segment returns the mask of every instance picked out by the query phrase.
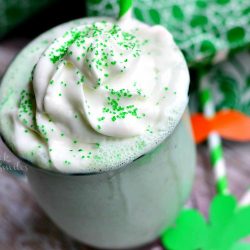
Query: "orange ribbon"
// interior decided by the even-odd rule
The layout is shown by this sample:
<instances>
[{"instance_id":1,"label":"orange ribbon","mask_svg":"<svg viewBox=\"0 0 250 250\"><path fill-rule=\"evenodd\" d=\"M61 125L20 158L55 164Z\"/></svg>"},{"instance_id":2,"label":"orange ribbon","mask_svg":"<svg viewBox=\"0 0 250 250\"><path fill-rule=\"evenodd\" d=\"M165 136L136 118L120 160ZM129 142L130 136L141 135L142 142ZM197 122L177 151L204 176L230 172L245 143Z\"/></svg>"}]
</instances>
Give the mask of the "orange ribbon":
<instances>
[{"instance_id":1,"label":"orange ribbon","mask_svg":"<svg viewBox=\"0 0 250 250\"><path fill-rule=\"evenodd\" d=\"M219 111L214 117L210 119L199 113L194 114L191 116L191 120L193 129L194 137L197 144L207 139L208 135L213 131L216 131L219 135L225 139L239 141L250 141L250 117L240 112L232 110L226 110L224 111Z\"/></svg>"}]
</instances>

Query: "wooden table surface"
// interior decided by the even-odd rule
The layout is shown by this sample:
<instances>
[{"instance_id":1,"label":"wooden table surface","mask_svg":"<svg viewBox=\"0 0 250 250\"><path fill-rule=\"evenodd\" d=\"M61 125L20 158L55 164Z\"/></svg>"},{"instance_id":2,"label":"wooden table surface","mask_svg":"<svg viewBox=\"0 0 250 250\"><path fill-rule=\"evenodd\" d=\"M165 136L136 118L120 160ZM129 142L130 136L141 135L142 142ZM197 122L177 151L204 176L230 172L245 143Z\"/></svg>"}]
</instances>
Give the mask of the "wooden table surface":
<instances>
[{"instance_id":1,"label":"wooden table surface","mask_svg":"<svg viewBox=\"0 0 250 250\"><path fill-rule=\"evenodd\" d=\"M25 179L20 179L7 173L4 171L0 171L0 250L66 250L79 250L90 249L71 239L58 229L43 212L38 206L33 197L29 186ZM225 157L227 166L230 185L233 194L240 198L250 184L250 143L224 142ZM197 149L197 168L195 181L191 198L190 197L189 205L197 208L205 214L207 214L208 205L215 192L214 187L213 179L209 162L209 157L206 145L199 145ZM0 77L2 76L8 64L16 54L28 41L27 39L16 39L12 38L7 40L0 42ZM157 242L143 248L145 250L158 250L162 249ZM0 155L5 149L0 144Z\"/></svg>"}]
</instances>

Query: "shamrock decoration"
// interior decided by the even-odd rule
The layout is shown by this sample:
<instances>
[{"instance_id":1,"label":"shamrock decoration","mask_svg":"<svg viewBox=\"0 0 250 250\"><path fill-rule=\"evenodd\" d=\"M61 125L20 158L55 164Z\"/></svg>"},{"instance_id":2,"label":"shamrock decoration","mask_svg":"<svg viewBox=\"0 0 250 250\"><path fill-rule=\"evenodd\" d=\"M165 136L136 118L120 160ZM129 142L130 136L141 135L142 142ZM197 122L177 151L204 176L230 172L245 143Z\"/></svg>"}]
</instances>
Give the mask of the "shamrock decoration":
<instances>
[{"instance_id":1,"label":"shamrock decoration","mask_svg":"<svg viewBox=\"0 0 250 250\"><path fill-rule=\"evenodd\" d=\"M240 240L250 235L250 206L239 207L235 197L231 195L216 195L212 201L209 211L209 216L208 223L205 219L197 210L191 209L183 210L176 221L176 226L167 230L162 237L162 242L166 249L173 250L250 250L250 244L244 243Z\"/></svg>"}]
</instances>

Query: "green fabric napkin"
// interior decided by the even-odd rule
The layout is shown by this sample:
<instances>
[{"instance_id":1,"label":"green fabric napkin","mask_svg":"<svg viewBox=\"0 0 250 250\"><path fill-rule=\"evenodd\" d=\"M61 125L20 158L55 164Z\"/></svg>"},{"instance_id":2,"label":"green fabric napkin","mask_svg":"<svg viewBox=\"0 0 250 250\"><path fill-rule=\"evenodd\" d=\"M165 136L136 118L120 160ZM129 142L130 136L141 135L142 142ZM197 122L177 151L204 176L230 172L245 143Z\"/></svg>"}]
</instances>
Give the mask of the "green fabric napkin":
<instances>
[{"instance_id":1,"label":"green fabric napkin","mask_svg":"<svg viewBox=\"0 0 250 250\"><path fill-rule=\"evenodd\" d=\"M1 38L16 25L27 18L32 15L43 7L51 3L53 1L49 0L0 0L0 38Z\"/></svg>"},{"instance_id":2,"label":"green fabric napkin","mask_svg":"<svg viewBox=\"0 0 250 250\"><path fill-rule=\"evenodd\" d=\"M224 109L237 110L249 116L250 116L250 52L246 50L238 53L231 56L225 61L213 67L208 71L204 80L209 84L213 94L215 106L217 111Z\"/></svg>"}]
</instances>

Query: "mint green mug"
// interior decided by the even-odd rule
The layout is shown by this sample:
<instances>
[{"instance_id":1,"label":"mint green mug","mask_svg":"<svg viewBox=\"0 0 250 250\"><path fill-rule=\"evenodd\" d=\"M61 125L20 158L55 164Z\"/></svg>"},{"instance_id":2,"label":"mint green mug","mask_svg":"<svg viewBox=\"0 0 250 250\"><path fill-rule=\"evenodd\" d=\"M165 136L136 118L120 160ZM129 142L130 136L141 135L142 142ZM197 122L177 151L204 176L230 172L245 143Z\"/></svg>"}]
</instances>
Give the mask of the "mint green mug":
<instances>
[{"instance_id":1,"label":"mint green mug","mask_svg":"<svg viewBox=\"0 0 250 250\"><path fill-rule=\"evenodd\" d=\"M173 132L156 148L125 166L114 170L99 173L87 174L70 174L56 173L38 168L30 163L22 160L20 167L25 170L34 195L39 204L53 221L65 232L74 238L86 244L103 249L115 249L136 247L147 243L159 237L164 230L173 223L178 213L183 206L189 195L194 177L195 157L195 149L187 111ZM14 71L17 66L21 72L20 76L25 79L40 55L48 44L42 41L50 41L70 27L91 21L91 17L74 21L61 25L41 35L27 46L17 57L11 65L2 82L10 81L10 70ZM6 167L9 163L3 159L1 163Z\"/></svg>"}]
</instances>

